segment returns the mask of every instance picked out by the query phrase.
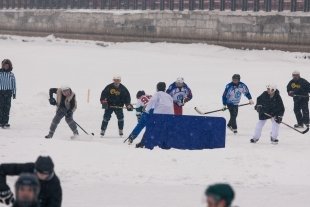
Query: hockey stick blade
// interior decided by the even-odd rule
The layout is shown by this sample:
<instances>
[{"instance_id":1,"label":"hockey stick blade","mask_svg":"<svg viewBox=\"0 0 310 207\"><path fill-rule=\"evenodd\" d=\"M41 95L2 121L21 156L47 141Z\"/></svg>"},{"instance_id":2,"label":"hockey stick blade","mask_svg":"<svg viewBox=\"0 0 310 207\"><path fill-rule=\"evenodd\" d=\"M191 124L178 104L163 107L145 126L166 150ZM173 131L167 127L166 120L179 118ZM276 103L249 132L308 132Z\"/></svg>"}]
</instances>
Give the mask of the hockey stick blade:
<instances>
[{"instance_id":1,"label":"hockey stick blade","mask_svg":"<svg viewBox=\"0 0 310 207\"><path fill-rule=\"evenodd\" d=\"M205 114L196 107L194 108L197 113L202 115Z\"/></svg>"},{"instance_id":2,"label":"hockey stick blade","mask_svg":"<svg viewBox=\"0 0 310 207\"><path fill-rule=\"evenodd\" d=\"M281 122L281 123L294 130L297 132L302 133L300 134L305 134L309 131L309 127L307 127L307 129L303 131L301 131L283 122Z\"/></svg>"},{"instance_id":3,"label":"hockey stick blade","mask_svg":"<svg viewBox=\"0 0 310 207\"><path fill-rule=\"evenodd\" d=\"M309 130L309 128L308 126L306 130L302 132L302 134L306 134Z\"/></svg>"},{"instance_id":4,"label":"hockey stick blade","mask_svg":"<svg viewBox=\"0 0 310 207\"><path fill-rule=\"evenodd\" d=\"M309 131L309 127L307 127L307 129L303 131L301 131L288 124L284 122L282 122L280 123L292 129L297 132L302 133L300 134L305 134ZM265 115L271 118L273 118L270 114L264 113Z\"/></svg>"}]
</instances>

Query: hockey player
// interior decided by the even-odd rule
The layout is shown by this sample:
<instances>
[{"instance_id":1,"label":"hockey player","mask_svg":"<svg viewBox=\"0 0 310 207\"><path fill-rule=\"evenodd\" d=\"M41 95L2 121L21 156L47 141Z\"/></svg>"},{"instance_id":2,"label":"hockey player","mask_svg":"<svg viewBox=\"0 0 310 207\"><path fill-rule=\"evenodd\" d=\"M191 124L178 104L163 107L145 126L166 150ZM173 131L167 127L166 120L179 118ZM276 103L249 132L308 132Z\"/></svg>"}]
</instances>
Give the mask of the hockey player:
<instances>
[{"instance_id":1,"label":"hockey player","mask_svg":"<svg viewBox=\"0 0 310 207\"><path fill-rule=\"evenodd\" d=\"M49 156L39 156L35 163L14 164L16 163L4 164L4 163L0 165L0 200L4 201L8 205L13 202L13 194L7 184L7 176L15 176L19 175L23 173L34 173L39 180L41 190L39 194L39 199L40 207L61 207L62 199L62 191L60 182L57 176L54 171L54 164L52 160Z\"/></svg>"},{"instance_id":2,"label":"hockey player","mask_svg":"<svg viewBox=\"0 0 310 207\"><path fill-rule=\"evenodd\" d=\"M34 174L30 174L26 173L25 174L21 174L15 184L15 191L16 199L13 205L13 207L40 207L39 204L38 197L40 190L40 186L39 182L37 178Z\"/></svg>"},{"instance_id":3,"label":"hockey player","mask_svg":"<svg viewBox=\"0 0 310 207\"><path fill-rule=\"evenodd\" d=\"M222 183L218 184L211 185L206 189L205 193L207 200L207 207L231 207L233 201L235 196L235 193L233 189L230 185L226 184L220 184Z\"/></svg>"},{"instance_id":4,"label":"hockey player","mask_svg":"<svg viewBox=\"0 0 310 207\"><path fill-rule=\"evenodd\" d=\"M248 99L250 104L254 104L252 97L248 88L244 83L240 82L241 78L239 74L234 74L232 77L232 82L226 85L226 87L222 97L223 106L223 110L224 112L227 108L229 110L230 114L230 119L227 125L227 127L231 130L236 134L237 132L237 121L236 121L238 113L238 106L240 102L242 94L244 94Z\"/></svg>"},{"instance_id":5,"label":"hockey player","mask_svg":"<svg viewBox=\"0 0 310 207\"><path fill-rule=\"evenodd\" d=\"M151 95L147 95L146 96L145 91L141 90L142 91L138 91L136 97L137 98L136 111L137 120L139 121L141 117L142 113L145 109L145 108L152 96Z\"/></svg>"},{"instance_id":6,"label":"hockey player","mask_svg":"<svg viewBox=\"0 0 310 207\"><path fill-rule=\"evenodd\" d=\"M47 138L52 138L58 125L64 116L67 123L71 129L74 135L70 138L75 138L79 135L75 121L73 119L73 114L77 107L76 95L75 94L71 89L69 86L64 86L60 88L52 88L49 90L49 94L50 98L49 101L51 105L57 106L56 114L53 119L50 128L49 134L44 137ZM53 94L56 94L56 100L53 96Z\"/></svg>"},{"instance_id":7,"label":"hockey player","mask_svg":"<svg viewBox=\"0 0 310 207\"><path fill-rule=\"evenodd\" d=\"M121 77L119 76L114 76L113 79L113 83L110 84L106 86L104 90L102 91L100 99L102 106L105 110L101 127L101 136L104 136L110 119L113 112L116 114L118 121L119 135L121 136L123 135L124 121L123 107L125 105L128 111L133 111L133 107L131 104L131 99L130 94L126 87L122 84L121 83Z\"/></svg>"},{"instance_id":8,"label":"hockey player","mask_svg":"<svg viewBox=\"0 0 310 207\"><path fill-rule=\"evenodd\" d=\"M310 84L308 81L303 78L301 78L300 73L299 71L294 71L292 74L292 80L288 83L287 87L287 91L289 96L293 97L294 105L294 112L297 120L297 124L294 125L295 128L303 128L305 124L307 128L308 126L309 128L309 102Z\"/></svg>"},{"instance_id":9,"label":"hockey player","mask_svg":"<svg viewBox=\"0 0 310 207\"><path fill-rule=\"evenodd\" d=\"M15 77L12 71L13 69L12 62L8 59L4 59L2 62L0 72L0 127L5 128L11 127L10 126L9 121L9 117L11 106L11 98L16 99L16 82Z\"/></svg>"},{"instance_id":10,"label":"hockey player","mask_svg":"<svg viewBox=\"0 0 310 207\"><path fill-rule=\"evenodd\" d=\"M135 138L136 138L146 125L149 114L174 114L173 104L173 100L171 96L169 94L165 93L166 88L166 84L163 82L159 82L157 85L157 91L152 97L146 107L145 110L142 115L140 120L127 139L129 144L131 144ZM137 144L137 147L144 147L140 144Z\"/></svg>"},{"instance_id":11,"label":"hockey player","mask_svg":"<svg viewBox=\"0 0 310 207\"><path fill-rule=\"evenodd\" d=\"M271 84L267 86L267 91L263 92L257 99L257 104L256 102L255 108L259 115L259 120L256 126L256 128L253 137L250 141L252 143L256 143L259 139L261 136L262 129L268 119L271 119L272 125L271 137L271 141L274 145L278 143L279 125L282 121L282 118L284 114L285 110L279 90L277 90L276 86Z\"/></svg>"},{"instance_id":12,"label":"hockey player","mask_svg":"<svg viewBox=\"0 0 310 207\"><path fill-rule=\"evenodd\" d=\"M191 90L184 81L184 78L180 77L179 76L175 82L171 84L166 92L173 98L174 104L174 114L177 115L182 115L183 111L183 107L185 103L186 103L192 99L192 94Z\"/></svg>"}]
</instances>

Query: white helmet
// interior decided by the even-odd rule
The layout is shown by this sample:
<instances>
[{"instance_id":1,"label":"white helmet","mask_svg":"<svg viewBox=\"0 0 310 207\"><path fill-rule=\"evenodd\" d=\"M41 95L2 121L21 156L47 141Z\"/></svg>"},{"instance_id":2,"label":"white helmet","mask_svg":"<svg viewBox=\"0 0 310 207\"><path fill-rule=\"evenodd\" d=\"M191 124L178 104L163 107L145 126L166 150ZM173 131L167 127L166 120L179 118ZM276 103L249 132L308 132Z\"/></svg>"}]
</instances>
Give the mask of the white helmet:
<instances>
[{"instance_id":1,"label":"white helmet","mask_svg":"<svg viewBox=\"0 0 310 207\"><path fill-rule=\"evenodd\" d=\"M178 77L176 81L176 83L182 84L183 82L184 84L184 78L182 77Z\"/></svg>"},{"instance_id":2,"label":"white helmet","mask_svg":"<svg viewBox=\"0 0 310 207\"><path fill-rule=\"evenodd\" d=\"M62 91L65 91L71 89L68 85L62 85L61 88Z\"/></svg>"},{"instance_id":3,"label":"white helmet","mask_svg":"<svg viewBox=\"0 0 310 207\"><path fill-rule=\"evenodd\" d=\"M121 76L119 75L115 75L114 77L113 75L113 80L121 80Z\"/></svg>"},{"instance_id":4,"label":"white helmet","mask_svg":"<svg viewBox=\"0 0 310 207\"><path fill-rule=\"evenodd\" d=\"M277 86L274 84L269 84L266 86L267 90L269 89L273 92L275 92L277 90Z\"/></svg>"},{"instance_id":5,"label":"white helmet","mask_svg":"<svg viewBox=\"0 0 310 207\"><path fill-rule=\"evenodd\" d=\"M296 70L294 71L293 71L292 75L300 75L300 71Z\"/></svg>"}]
</instances>

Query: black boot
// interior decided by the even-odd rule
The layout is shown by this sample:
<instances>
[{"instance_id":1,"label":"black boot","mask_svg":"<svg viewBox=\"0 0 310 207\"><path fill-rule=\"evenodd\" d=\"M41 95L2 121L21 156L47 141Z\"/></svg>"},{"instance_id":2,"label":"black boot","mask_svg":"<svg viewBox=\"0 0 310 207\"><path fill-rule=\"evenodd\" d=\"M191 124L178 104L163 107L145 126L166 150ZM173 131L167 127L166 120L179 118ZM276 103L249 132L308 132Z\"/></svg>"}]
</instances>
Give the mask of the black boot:
<instances>
[{"instance_id":1,"label":"black boot","mask_svg":"<svg viewBox=\"0 0 310 207\"><path fill-rule=\"evenodd\" d=\"M303 124L296 124L295 123L294 128L304 128Z\"/></svg>"},{"instance_id":2,"label":"black boot","mask_svg":"<svg viewBox=\"0 0 310 207\"><path fill-rule=\"evenodd\" d=\"M144 146L141 142L137 144L136 143L136 148L143 148Z\"/></svg>"},{"instance_id":3,"label":"black boot","mask_svg":"<svg viewBox=\"0 0 310 207\"><path fill-rule=\"evenodd\" d=\"M278 144L279 140L275 138L272 138L271 136L271 143L274 144Z\"/></svg>"},{"instance_id":4,"label":"black boot","mask_svg":"<svg viewBox=\"0 0 310 207\"><path fill-rule=\"evenodd\" d=\"M250 139L251 144L252 143L255 143L259 140L257 139L251 138L253 139Z\"/></svg>"}]
</instances>

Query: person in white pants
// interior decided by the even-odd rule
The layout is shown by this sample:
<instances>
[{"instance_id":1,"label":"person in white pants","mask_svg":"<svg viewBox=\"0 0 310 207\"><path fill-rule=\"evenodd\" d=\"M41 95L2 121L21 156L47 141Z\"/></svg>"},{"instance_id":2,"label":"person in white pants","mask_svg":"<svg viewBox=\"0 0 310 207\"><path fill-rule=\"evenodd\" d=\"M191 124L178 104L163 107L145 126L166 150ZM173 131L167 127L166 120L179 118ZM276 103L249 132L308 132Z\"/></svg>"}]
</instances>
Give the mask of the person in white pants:
<instances>
[{"instance_id":1,"label":"person in white pants","mask_svg":"<svg viewBox=\"0 0 310 207\"><path fill-rule=\"evenodd\" d=\"M251 143L255 143L260 139L262 131L263 128L268 119L271 119L272 125L271 138L271 142L275 144L278 143L279 127L280 123L282 122L282 118L284 114L285 109L283 103L280 93L277 89L275 85L269 85L267 86L267 90L262 93L257 99L257 104L256 102L255 108L257 111L259 115L259 120L257 124L256 125L255 131L253 137L250 141Z\"/></svg>"}]
</instances>

